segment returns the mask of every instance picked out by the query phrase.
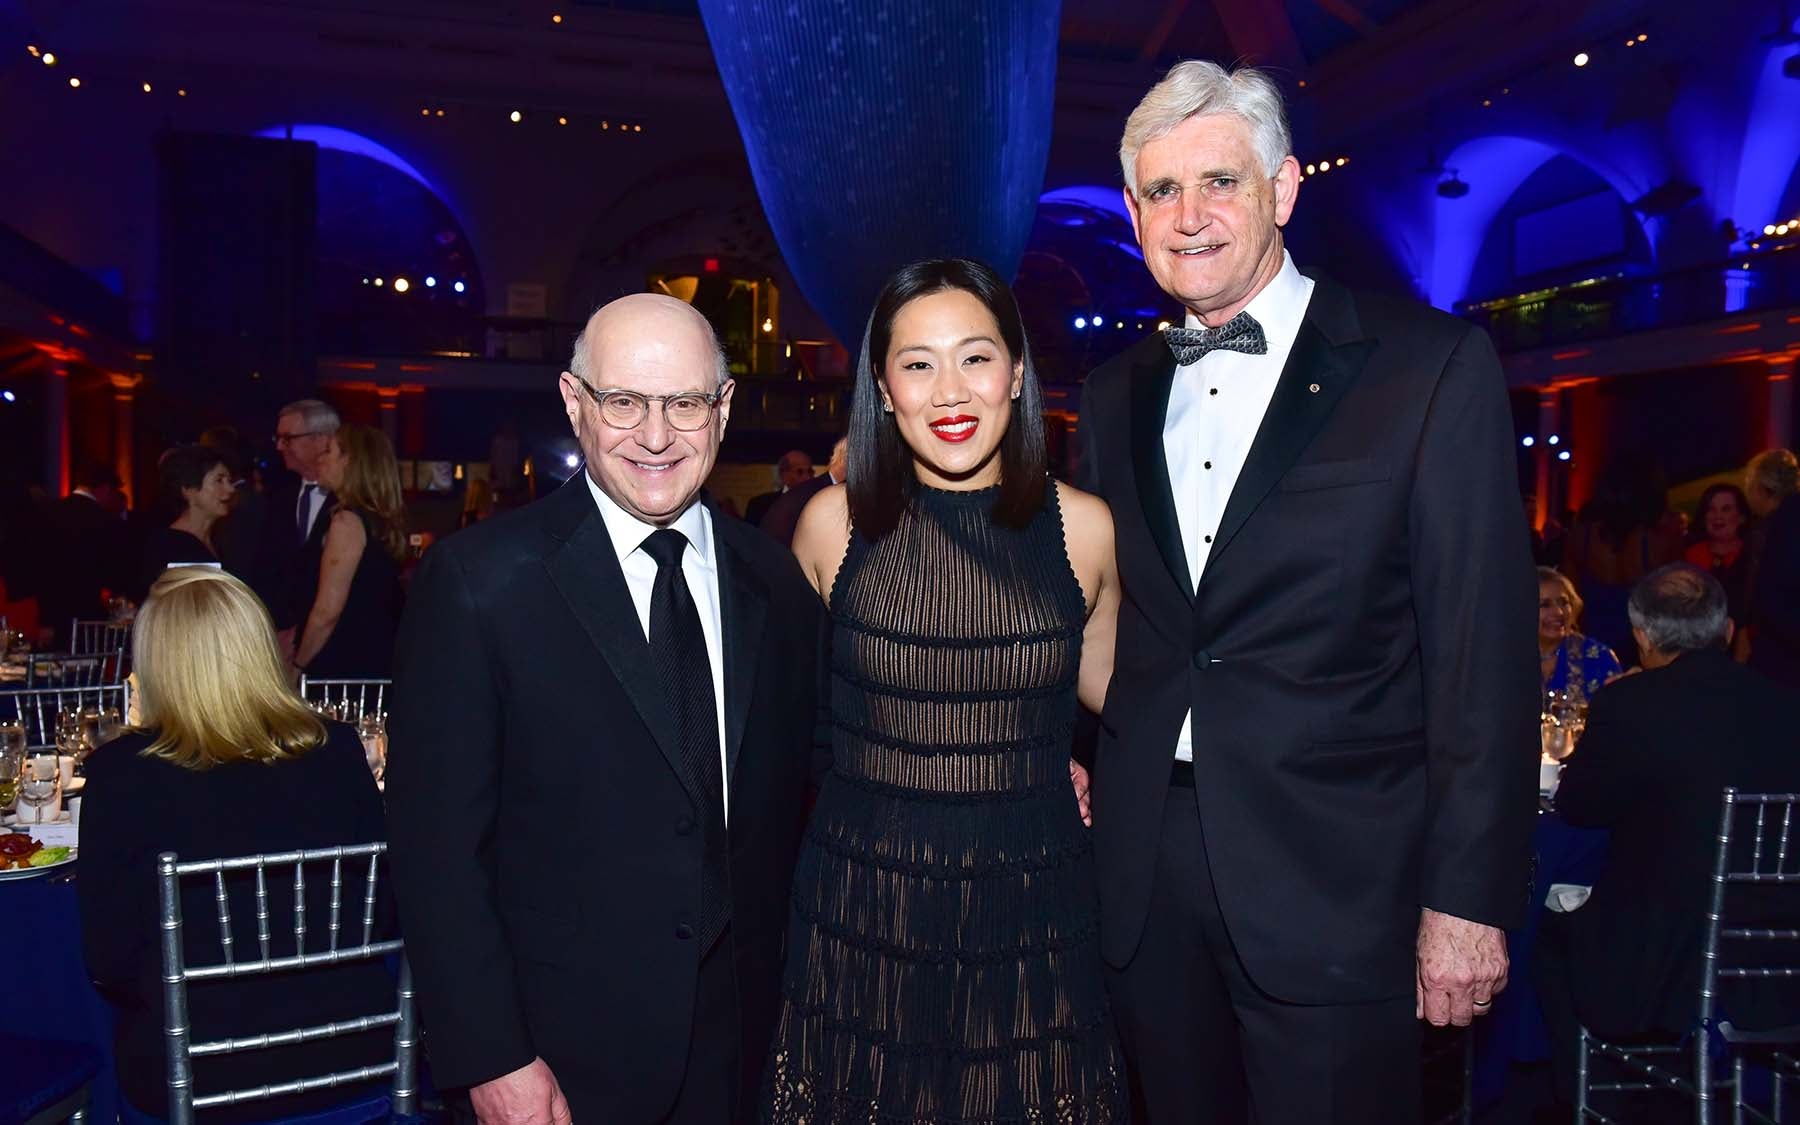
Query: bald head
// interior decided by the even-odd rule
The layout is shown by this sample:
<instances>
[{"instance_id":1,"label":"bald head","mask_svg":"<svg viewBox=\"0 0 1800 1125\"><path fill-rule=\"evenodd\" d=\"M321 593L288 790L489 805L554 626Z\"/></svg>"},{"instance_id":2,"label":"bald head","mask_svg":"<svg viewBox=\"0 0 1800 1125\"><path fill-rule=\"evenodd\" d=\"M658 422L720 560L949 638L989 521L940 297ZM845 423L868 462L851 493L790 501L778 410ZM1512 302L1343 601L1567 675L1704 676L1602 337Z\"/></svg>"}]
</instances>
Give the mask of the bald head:
<instances>
[{"instance_id":1,"label":"bald head","mask_svg":"<svg viewBox=\"0 0 1800 1125\"><path fill-rule=\"evenodd\" d=\"M568 372L591 383L597 378L604 380L603 370L608 357L617 359L626 352L639 356L647 348L665 344L682 353L698 350L707 355L717 369L714 389L723 385L730 375L726 357L709 321L691 305L665 294L639 293L623 296L597 309L575 339Z\"/></svg>"},{"instance_id":2,"label":"bald head","mask_svg":"<svg viewBox=\"0 0 1800 1125\"><path fill-rule=\"evenodd\" d=\"M595 312L576 341L569 369L558 381L565 411L585 458L588 478L630 516L647 524L666 528L694 502L714 464L729 417L732 388L718 340L707 321L689 305L664 295L636 294L612 302Z\"/></svg>"}]
</instances>

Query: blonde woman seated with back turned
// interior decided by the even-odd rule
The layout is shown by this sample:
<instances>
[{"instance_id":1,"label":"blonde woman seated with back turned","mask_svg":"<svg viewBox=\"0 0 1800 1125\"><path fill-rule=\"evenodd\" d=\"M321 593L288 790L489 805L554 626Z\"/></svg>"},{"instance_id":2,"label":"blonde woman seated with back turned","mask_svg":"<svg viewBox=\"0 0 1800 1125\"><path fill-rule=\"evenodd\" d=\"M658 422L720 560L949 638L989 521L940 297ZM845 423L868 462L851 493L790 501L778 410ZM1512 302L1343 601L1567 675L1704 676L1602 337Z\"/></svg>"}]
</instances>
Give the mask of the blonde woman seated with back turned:
<instances>
[{"instance_id":1,"label":"blonde woman seated with back turned","mask_svg":"<svg viewBox=\"0 0 1800 1125\"><path fill-rule=\"evenodd\" d=\"M211 568L177 568L155 582L136 620L133 655L138 688L139 724L97 750L87 761L77 880L87 969L115 1011L115 1046L128 1123L167 1113L156 871L156 855L171 850L187 861L384 840L383 806L354 729L315 716L289 685L270 618L247 585ZM190 1023L197 1041L315 1025L392 1008L394 983L380 962L360 962L330 969L196 984L189 989ZM392 1031L385 1030L195 1061L195 1096L377 1064L391 1053ZM183 884L185 960L204 965L222 960L213 884L203 880ZM381 1093L380 1083L364 1088L329 1090L201 1112L202 1122L252 1121L302 1113ZM247 872L226 879L239 960L258 952L253 877ZM293 881L290 870L268 880L273 957L293 955ZM328 948L329 878L308 881L306 912L319 920L306 939L307 953ZM363 875L346 864L342 901L359 910L364 894Z\"/></svg>"}]
</instances>

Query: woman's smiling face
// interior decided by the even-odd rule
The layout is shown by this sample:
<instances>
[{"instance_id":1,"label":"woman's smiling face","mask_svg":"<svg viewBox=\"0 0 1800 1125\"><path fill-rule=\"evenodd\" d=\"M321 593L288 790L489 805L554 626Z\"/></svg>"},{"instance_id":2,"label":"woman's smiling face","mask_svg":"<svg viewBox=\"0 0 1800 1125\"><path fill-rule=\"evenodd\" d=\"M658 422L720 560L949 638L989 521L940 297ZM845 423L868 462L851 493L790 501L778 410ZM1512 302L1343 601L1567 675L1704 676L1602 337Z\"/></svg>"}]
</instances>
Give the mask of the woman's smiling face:
<instances>
[{"instance_id":1,"label":"woman's smiling face","mask_svg":"<svg viewBox=\"0 0 1800 1125\"><path fill-rule=\"evenodd\" d=\"M996 320L978 297L962 289L945 289L919 296L901 307L893 316L882 372L884 403L892 412L902 438L912 451L918 478L928 486L952 489L974 489L996 484L1000 478L999 445L1011 421L1013 402L1022 387L1023 358L1009 355Z\"/></svg>"}]
</instances>

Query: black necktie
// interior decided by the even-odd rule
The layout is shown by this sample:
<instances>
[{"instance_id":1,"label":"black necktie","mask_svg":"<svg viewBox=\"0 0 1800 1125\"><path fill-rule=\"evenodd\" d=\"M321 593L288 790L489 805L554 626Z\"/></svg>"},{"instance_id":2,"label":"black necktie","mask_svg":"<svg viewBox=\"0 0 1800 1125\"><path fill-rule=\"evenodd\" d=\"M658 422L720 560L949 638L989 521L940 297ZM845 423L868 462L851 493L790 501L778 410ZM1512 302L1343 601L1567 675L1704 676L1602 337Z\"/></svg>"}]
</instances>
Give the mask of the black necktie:
<instances>
[{"instance_id":1,"label":"black necktie","mask_svg":"<svg viewBox=\"0 0 1800 1125\"><path fill-rule=\"evenodd\" d=\"M308 537L310 526L309 518L311 507L312 496L319 486L313 483L303 483L299 496L296 516L298 536L303 544Z\"/></svg>"},{"instance_id":2,"label":"black necktie","mask_svg":"<svg viewBox=\"0 0 1800 1125\"><path fill-rule=\"evenodd\" d=\"M730 879L724 811L724 785L712 673L700 618L680 564L689 542L680 532L665 528L651 533L641 547L658 565L651 596L649 642L656 669L675 715L677 740L685 765L697 783L702 803L698 818L704 844L700 912L696 930L702 953L711 947L730 920Z\"/></svg>"},{"instance_id":3,"label":"black necktie","mask_svg":"<svg viewBox=\"0 0 1800 1125\"><path fill-rule=\"evenodd\" d=\"M1224 350L1254 355L1266 354L1268 349L1262 326L1247 312L1241 312L1224 324L1214 329L1169 328L1164 330L1164 335L1178 365L1185 365L1195 362L1211 351Z\"/></svg>"}]
</instances>

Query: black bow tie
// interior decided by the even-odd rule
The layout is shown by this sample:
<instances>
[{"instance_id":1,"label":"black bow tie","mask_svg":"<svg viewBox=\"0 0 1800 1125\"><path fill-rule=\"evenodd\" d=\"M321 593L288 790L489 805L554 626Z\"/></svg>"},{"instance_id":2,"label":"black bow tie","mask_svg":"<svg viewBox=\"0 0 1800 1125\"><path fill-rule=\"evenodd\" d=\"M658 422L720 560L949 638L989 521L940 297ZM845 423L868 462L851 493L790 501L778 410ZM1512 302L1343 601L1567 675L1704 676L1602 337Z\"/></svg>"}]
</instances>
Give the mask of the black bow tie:
<instances>
[{"instance_id":1,"label":"black bow tie","mask_svg":"<svg viewBox=\"0 0 1800 1125\"><path fill-rule=\"evenodd\" d=\"M1164 330L1165 338L1178 364L1184 366L1198 360L1211 351L1224 350L1253 355L1267 354L1268 347L1262 326L1247 312L1241 312L1224 324L1212 329L1169 328Z\"/></svg>"}]
</instances>

